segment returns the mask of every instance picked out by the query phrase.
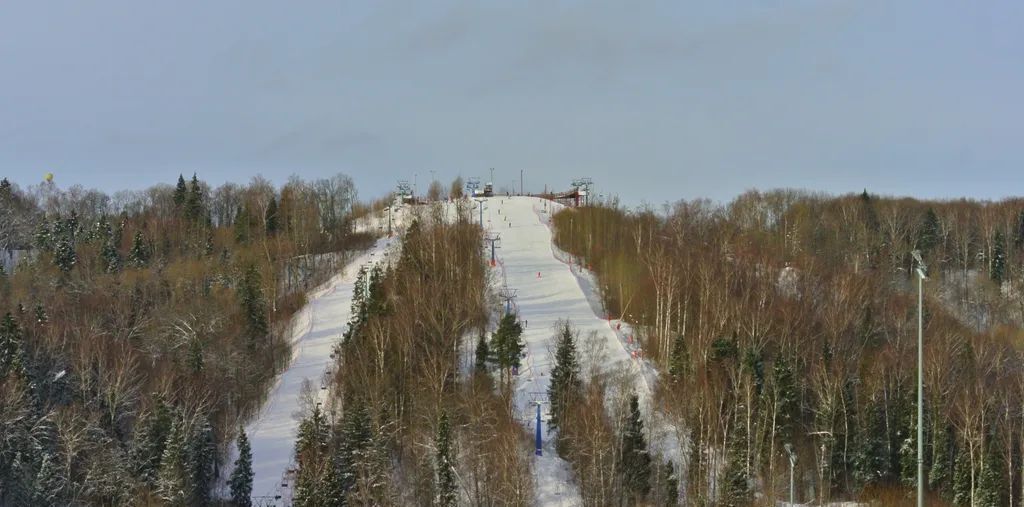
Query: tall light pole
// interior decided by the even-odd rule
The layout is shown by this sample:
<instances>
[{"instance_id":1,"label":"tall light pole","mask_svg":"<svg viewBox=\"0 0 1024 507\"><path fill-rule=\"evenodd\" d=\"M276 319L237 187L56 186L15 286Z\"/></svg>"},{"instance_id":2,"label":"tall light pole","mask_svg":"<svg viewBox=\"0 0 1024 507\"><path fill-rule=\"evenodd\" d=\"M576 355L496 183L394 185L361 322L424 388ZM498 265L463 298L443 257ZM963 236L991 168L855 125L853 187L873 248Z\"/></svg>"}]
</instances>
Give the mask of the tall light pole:
<instances>
[{"instance_id":1,"label":"tall light pole","mask_svg":"<svg viewBox=\"0 0 1024 507\"><path fill-rule=\"evenodd\" d=\"M919 284L918 311L918 354L917 405L917 507L924 507L924 468L923 433L923 281L926 277L926 266L923 261L919 250L914 250L912 254L916 263L915 271L917 275Z\"/></svg>"},{"instance_id":2,"label":"tall light pole","mask_svg":"<svg viewBox=\"0 0 1024 507\"><path fill-rule=\"evenodd\" d=\"M795 491L794 470L797 457L790 443L785 443L784 446L789 458L789 501L790 505L795 505Z\"/></svg>"}]
</instances>

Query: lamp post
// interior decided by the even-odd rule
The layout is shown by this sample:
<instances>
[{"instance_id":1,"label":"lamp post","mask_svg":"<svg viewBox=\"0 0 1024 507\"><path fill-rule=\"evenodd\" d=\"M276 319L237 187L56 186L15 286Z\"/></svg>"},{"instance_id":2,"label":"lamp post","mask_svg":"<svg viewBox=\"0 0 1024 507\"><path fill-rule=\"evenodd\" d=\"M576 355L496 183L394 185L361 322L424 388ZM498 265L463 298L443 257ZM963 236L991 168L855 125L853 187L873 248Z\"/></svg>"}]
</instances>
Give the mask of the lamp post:
<instances>
[{"instance_id":1,"label":"lamp post","mask_svg":"<svg viewBox=\"0 0 1024 507\"><path fill-rule=\"evenodd\" d=\"M797 457L790 443L785 443L784 446L789 458L789 502L791 505L795 505L795 491L794 470Z\"/></svg>"},{"instance_id":2,"label":"lamp post","mask_svg":"<svg viewBox=\"0 0 1024 507\"><path fill-rule=\"evenodd\" d=\"M923 439L923 281L926 277L926 266L923 261L919 250L914 250L912 254L916 264L915 271L918 278L918 355L917 404L917 507L924 507L924 462Z\"/></svg>"}]
</instances>

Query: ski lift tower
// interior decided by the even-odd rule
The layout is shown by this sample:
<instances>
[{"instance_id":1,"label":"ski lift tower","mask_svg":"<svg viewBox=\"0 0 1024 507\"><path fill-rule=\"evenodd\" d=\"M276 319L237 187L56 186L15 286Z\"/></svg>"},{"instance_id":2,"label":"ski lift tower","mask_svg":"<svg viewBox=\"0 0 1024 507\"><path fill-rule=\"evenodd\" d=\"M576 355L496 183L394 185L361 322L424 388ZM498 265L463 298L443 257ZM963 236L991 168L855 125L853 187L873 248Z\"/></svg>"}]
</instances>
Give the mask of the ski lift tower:
<instances>
[{"instance_id":1,"label":"ski lift tower","mask_svg":"<svg viewBox=\"0 0 1024 507\"><path fill-rule=\"evenodd\" d=\"M505 301L505 306L506 308L505 315L511 314L511 307L512 301L516 299L517 295L517 289L510 288L504 285L498 292L499 296Z\"/></svg>"},{"instance_id":2,"label":"ski lift tower","mask_svg":"<svg viewBox=\"0 0 1024 507\"><path fill-rule=\"evenodd\" d=\"M412 200L413 196L412 188L407 180L399 180L397 186L397 192L400 199L403 203L407 202Z\"/></svg>"},{"instance_id":3,"label":"ski lift tower","mask_svg":"<svg viewBox=\"0 0 1024 507\"><path fill-rule=\"evenodd\" d=\"M480 179L476 177L469 177L465 185L469 197L475 197L480 187Z\"/></svg>"},{"instance_id":4,"label":"ski lift tower","mask_svg":"<svg viewBox=\"0 0 1024 507\"><path fill-rule=\"evenodd\" d=\"M530 395L531 399L530 404L536 405L535 434L535 456L542 456L542 427L541 408L543 404L548 403L547 399L547 393L543 392L531 392Z\"/></svg>"},{"instance_id":5,"label":"ski lift tower","mask_svg":"<svg viewBox=\"0 0 1024 507\"><path fill-rule=\"evenodd\" d=\"M591 187L594 183L590 177L581 177L573 180L572 185L575 189L578 195L582 195L584 199L584 205L589 204L589 195Z\"/></svg>"},{"instance_id":6,"label":"ski lift tower","mask_svg":"<svg viewBox=\"0 0 1024 507\"><path fill-rule=\"evenodd\" d=\"M500 234L489 232L485 236L484 241L490 243L491 257L490 262L492 267L496 266L496 262L495 251L496 247L495 243L500 241Z\"/></svg>"},{"instance_id":7,"label":"ski lift tower","mask_svg":"<svg viewBox=\"0 0 1024 507\"><path fill-rule=\"evenodd\" d=\"M484 203L488 200L479 198L474 198L473 200L478 203L479 210L480 224L481 228L483 228L484 227L483 222L482 213L484 209Z\"/></svg>"}]
</instances>

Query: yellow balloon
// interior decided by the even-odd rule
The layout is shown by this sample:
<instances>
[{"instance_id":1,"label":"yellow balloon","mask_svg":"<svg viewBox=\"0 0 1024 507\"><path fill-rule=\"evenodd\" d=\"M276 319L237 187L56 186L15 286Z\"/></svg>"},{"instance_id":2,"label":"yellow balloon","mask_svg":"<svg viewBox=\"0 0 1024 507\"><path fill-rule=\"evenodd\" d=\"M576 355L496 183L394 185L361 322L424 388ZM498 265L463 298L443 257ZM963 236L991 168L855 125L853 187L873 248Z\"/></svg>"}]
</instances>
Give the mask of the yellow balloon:
<instances>
[{"instance_id":1,"label":"yellow balloon","mask_svg":"<svg viewBox=\"0 0 1024 507\"><path fill-rule=\"evenodd\" d=\"M48 182L52 182L53 178L53 174L51 172L47 172L44 177L44 179Z\"/></svg>"}]
</instances>

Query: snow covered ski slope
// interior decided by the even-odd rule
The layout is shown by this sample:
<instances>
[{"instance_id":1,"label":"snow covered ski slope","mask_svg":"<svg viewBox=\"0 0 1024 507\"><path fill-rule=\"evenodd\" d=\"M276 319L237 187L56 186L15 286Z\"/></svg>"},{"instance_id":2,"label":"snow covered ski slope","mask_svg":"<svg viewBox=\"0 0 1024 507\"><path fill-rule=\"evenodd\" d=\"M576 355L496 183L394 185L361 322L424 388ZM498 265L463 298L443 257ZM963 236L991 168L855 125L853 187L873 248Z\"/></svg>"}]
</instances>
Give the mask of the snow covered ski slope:
<instances>
[{"instance_id":1,"label":"snow covered ski slope","mask_svg":"<svg viewBox=\"0 0 1024 507\"><path fill-rule=\"evenodd\" d=\"M604 352L602 366L606 371L619 368L630 375L652 432L651 446L655 453L678 461L679 448L674 429L651 411L651 389L657 374L641 360L633 357L635 347L629 338L630 329L615 320L609 321L604 317L589 274L562 260L564 256L553 247L546 208L553 211L558 205L541 199L525 197L496 197L489 199L484 216L490 231L501 235L498 253L503 280L509 288L517 289L516 306L521 320L527 324L522 337L526 346L526 356L515 385L518 416L532 431L537 401L545 402L553 361L555 342L555 325L561 319L569 320L580 336L580 351L596 343ZM544 455L535 461L536 504L544 506L581 505L581 501L569 464L557 456L544 428ZM542 417L547 420L545 404Z\"/></svg>"},{"instance_id":2,"label":"snow covered ski slope","mask_svg":"<svg viewBox=\"0 0 1024 507\"><path fill-rule=\"evenodd\" d=\"M254 480L253 495L255 505L289 505L293 485L286 471L293 467L293 452L302 404L302 389L304 381L308 380L318 401L323 401L326 391L321 389L327 369L334 363L330 356L333 345L339 341L349 320L354 283L360 267L385 260L393 244L399 241L396 237L379 239L372 248L349 263L344 270L309 296L309 302L292 320L292 364L280 375L259 415L251 421L246 430L252 446Z\"/></svg>"}]
</instances>

